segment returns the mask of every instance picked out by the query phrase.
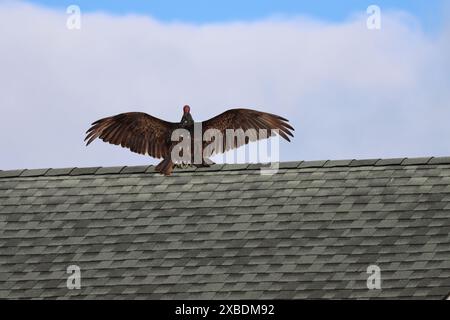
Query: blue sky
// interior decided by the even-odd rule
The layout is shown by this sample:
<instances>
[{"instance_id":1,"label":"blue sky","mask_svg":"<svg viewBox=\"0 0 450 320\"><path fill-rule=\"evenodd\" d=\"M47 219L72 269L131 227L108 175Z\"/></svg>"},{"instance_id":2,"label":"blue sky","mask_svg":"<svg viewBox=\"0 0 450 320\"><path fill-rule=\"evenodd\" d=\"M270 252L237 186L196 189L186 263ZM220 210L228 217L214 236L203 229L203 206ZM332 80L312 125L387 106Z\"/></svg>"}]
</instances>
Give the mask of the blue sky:
<instances>
[{"instance_id":1,"label":"blue sky","mask_svg":"<svg viewBox=\"0 0 450 320\"><path fill-rule=\"evenodd\" d=\"M51 7L62 8L72 4L77 4L85 11L102 11L116 14L137 13L150 15L162 21L179 21L195 23L204 23L243 20L254 20L279 15L286 16L305 15L327 21L337 22L346 20L356 12L364 12L367 7L372 4L378 5L383 11L398 10L407 11L418 18L424 29L430 31L438 29L442 25L445 0L389 0L347 0L343 1L329 0L304 1L294 0L217 0L213 1L207 0L127 0L100 0L96 1L88 0L31 0L30 2Z\"/></svg>"}]
</instances>

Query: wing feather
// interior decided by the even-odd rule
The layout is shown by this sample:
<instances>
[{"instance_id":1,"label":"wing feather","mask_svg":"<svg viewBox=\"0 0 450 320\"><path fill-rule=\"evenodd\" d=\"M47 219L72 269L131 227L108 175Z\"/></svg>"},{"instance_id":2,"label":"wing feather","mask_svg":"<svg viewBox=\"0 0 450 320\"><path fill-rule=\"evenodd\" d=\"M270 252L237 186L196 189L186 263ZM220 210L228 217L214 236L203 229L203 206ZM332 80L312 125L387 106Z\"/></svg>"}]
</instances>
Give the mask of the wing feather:
<instances>
[{"instance_id":1,"label":"wing feather","mask_svg":"<svg viewBox=\"0 0 450 320\"><path fill-rule=\"evenodd\" d=\"M91 127L87 130L85 141L87 141L86 145L88 145L98 138L106 142L127 148L134 152L141 154L148 154L153 157L160 158L168 155L170 144L170 136L174 128L176 128L177 123L168 122L141 112L128 112L100 119L92 123Z\"/></svg>"},{"instance_id":2,"label":"wing feather","mask_svg":"<svg viewBox=\"0 0 450 320\"><path fill-rule=\"evenodd\" d=\"M276 115L249 109L239 109L232 109L225 112L202 123L203 132L209 129L217 129L223 134L224 151L240 147L244 143L246 144L252 141L264 139L264 137L259 134L259 130L263 129L267 130L267 137L273 136L276 133L272 130L278 130L278 134L287 141L290 141L289 136L293 137L294 128L289 124L287 119ZM234 139L232 145L227 145L226 140L226 129L231 129L236 130L241 129L245 132L249 129L256 129L256 135L250 131L248 131L249 135L245 137L245 141L239 141L239 139Z\"/></svg>"}]
</instances>

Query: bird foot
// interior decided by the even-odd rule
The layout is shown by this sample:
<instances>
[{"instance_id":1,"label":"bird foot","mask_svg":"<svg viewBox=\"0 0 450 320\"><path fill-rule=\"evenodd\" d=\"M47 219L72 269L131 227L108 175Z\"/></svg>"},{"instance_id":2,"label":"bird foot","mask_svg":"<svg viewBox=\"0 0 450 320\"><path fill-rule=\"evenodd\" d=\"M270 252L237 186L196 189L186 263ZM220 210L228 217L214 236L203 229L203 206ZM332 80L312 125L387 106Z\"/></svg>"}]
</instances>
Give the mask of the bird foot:
<instances>
[{"instance_id":1,"label":"bird foot","mask_svg":"<svg viewBox=\"0 0 450 320\"><path fill-rule=\"evenodd\" d=\"M211 167L209 166L216 164L210 160L209 159L209 163L205 161L204 161L200 164L183 163L175 163L173 168L184 169L191 167L198 167L196 168L205 167Z\"/></svg>"},{"instance_id":2,"label":"bird foot","mask_svg":"<svg viewBox=\"0 0 450 320\"><path fill-rule=\"evenodd\" d=\"M188 163L177 163L174 166L175 168L184 169L188 168L192 165Z\"/></svg>"}]
</instances>

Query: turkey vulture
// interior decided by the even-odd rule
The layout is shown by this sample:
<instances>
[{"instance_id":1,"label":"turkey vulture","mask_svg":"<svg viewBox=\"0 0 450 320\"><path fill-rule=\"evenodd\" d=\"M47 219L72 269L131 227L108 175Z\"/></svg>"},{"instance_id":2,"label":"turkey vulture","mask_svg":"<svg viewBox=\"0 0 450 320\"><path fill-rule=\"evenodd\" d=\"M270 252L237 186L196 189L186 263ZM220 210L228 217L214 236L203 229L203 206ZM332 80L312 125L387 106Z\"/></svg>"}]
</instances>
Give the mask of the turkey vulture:
<instances>
[{"instance_id":1,"label":"turkey vulture","mask_svg":"<svg viewBox=\"0 0 450 320\"><path fill-rule=\"evenodd\" d=\"M155 169L165 175L171 175L175 162L172 158L172 150L180 141L172 141L172 133L178 129L186 129L192 136L191 141L194 145L194 130L195 124L190 112L190 107L186 104L183 108L183 116L179 123L165 121L142 112L127 112L95 121L87 131L85 140L88 145L97 138L109 143L128 148L133 152L140 154L147 154L155 158L163 158L163 161L158 164ZM273 114L247 109L240 108L226 111L221 114L201 123L201 128L205 133L209 129L213 129L213 132L221 134L216 138L201 142L202 149L215 143L214 151L210 154L223 152L250 142L270 137L277 133L289 142L289 136L293 137L293 128L286 119ZM226 139L229 129L250 132L244 139L237 139L233 137L231 143ZM210 159L203 160L202 156L202 163L196 164L191 158L190 162L197 166L207 166L212 163ZM266 130L266 135L257 133Z\"/></svg>"}]
</instances>

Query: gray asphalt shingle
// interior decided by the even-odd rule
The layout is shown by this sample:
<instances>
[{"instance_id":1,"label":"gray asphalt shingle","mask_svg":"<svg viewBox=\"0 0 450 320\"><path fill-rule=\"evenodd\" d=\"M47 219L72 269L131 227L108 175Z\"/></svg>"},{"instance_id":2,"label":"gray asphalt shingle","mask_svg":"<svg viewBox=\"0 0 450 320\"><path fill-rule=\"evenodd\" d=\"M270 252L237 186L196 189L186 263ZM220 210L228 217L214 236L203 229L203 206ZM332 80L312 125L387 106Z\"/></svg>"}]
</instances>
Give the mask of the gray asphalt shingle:
<instances>
[{"instance_id":1,"label":"gray asphalt shingle","mask_svg":"<svg viewBox=\"0 0 450 320\"><path fill-rule=\"evenodd\" d=\"M313 161L281 163L276 175L260 175L261 164L215 165L206 169L178 168L170 178L153 173L154 166L99 168L76 168L0 171L0 298L189 298L193 299L322 298L417 298L444 299L450 291L450 157L443 158L385 159ZM369 265L377 265L381 268L382 290L369 290L366 285ZM81 270L81 290L66 289L68 265L78 265Z\"/></svg>"}]
</instances>

